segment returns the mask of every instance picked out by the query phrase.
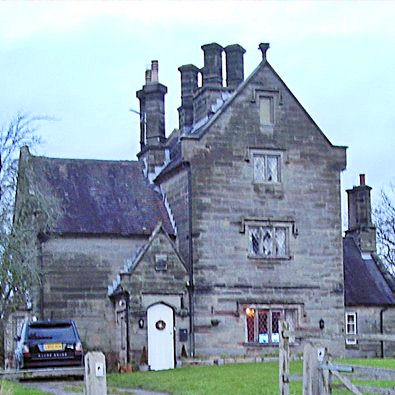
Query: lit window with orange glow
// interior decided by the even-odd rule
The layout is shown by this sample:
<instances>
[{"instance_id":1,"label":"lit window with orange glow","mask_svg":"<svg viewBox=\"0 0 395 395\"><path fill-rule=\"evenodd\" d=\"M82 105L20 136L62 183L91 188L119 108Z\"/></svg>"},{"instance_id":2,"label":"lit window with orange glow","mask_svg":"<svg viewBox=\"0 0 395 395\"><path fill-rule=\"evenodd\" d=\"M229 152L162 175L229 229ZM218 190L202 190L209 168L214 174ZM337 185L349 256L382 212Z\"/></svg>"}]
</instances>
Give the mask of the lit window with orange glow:
<instances>
[{"instance_id":1,"label":"lit window with orange glow","mask_svg":"<svg viewBox=\"0 0 395 395\"><path fill-rule=\"evenodd\" d=\"M254 317L255 313L255 309L251 307L247 307L246 310L246 316L250 318Z\"/></svg>"}]
</instances>

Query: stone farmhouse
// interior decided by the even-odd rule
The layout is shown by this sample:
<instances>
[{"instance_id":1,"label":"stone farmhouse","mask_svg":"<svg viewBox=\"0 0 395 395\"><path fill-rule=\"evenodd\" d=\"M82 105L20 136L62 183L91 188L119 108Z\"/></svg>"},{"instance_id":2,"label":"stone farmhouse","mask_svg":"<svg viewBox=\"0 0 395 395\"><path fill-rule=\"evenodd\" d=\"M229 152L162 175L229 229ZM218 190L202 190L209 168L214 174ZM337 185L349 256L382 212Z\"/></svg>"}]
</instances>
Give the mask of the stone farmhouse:
<instances>
[{"instance_id":1,"label":"stone farmhouse","mask_svg":"<svg viewBox=\"0 0 395 395\"><path fill-rule=\"evenodd\" d=\"M370 188L363 183L349 191L349 228L343 241L341 222L340 175L346 166L346 147L333 145L302 106L267 60L268 44L259 44L263 60L245 80L243 58L245 51L239 44L224 46L213 43L203 46L204 66L199 68L191 64L181 66L181 105L179 109L179 128L166 137L164 104L167 88L159 82L157 60L146 73L144 86L136 93L140 103L140 150L137 161L113 161L60 159L32 156L26 147L21 153L18 194L30 193L36 188L60 202L61 214L51 230L38 238L39 264L43 271L42 288L36 292L30 314L44 319L73 318L87 347L103 350L111 362L139 362L145 347L151 369L173 368L181 356L260 355L277 351L279 337L279 320L287 319L293 328L309 330L321 334L391 331L395 321L394 285L386 276L375 251L375 232L370 213ZM380 342L365 344L352 340L331 342L331 350L340 355L387 355L395 350ZM13 326L18 326L18 317L14 316Z\"/></svg>"}]
</instances>

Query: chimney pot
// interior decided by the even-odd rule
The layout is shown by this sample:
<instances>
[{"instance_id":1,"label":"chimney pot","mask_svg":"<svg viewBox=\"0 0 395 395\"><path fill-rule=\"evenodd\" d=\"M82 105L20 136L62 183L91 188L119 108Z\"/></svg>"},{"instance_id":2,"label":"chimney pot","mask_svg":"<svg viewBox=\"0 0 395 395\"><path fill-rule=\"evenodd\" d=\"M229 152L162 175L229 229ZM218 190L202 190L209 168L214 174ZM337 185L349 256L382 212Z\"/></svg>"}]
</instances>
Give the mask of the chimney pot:
<instances>
[{"instance_id":1,"label":"chimney pot","mask_svg":"<svg viewBox=\"0 0 395 395\"><path fill-rule=\"evenodd\" d=\"M360 181L360 186L364 186L366 185L365 182L365 174L361 174L359 175Z\"/></svg>"},{"instance_id":2,"label":"chimney pot","mask_svg":"<svg viewBox=\"0 0 395 395\"><path fill-rule=\"evenodd\" d=\"M260 43L259 45L259 49L262 53L262 59L265 60L266 60L266 53L270 46L270 44L268 43Z\"/></svg>"},{"instance_id":3,"label":"chimney pot","mask_svg":"<svg viewBox=\"0 0 395 395\"><path fill-rule=\"evenodd\" d=\"M151 82L155 83L158 82L159 78L158 80L158 60L152 60L151 65Z\"/></svg>"},{"instance_id":4,"label":"chimney pot","mask_svg":"<svg viewBox=\"0 0 395 395\"><path fill-rule=\"evenodd\" d=\"M149 69L148 68L145 72L145 84L149 84L151 81L151 70Z\"/></svg>"}]
</instances>

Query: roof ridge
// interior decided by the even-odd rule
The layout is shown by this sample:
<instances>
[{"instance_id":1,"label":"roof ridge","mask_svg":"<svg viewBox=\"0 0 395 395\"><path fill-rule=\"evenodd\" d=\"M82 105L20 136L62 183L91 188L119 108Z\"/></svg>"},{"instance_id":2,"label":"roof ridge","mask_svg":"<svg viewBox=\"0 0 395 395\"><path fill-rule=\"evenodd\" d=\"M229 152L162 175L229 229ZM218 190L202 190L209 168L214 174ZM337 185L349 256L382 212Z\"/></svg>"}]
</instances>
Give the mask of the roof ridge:
<instances>
[{"instance_id":1,"label":"roof ridge","mask_svg":"<svg viewBox=\"0 0 395 395\"><path fill-rule=\"evenodd\" d=\"M142 163L137 160L120 160L106 159L84 158L67 158L53 157L49 157L41 155L30 155L29 159L38 160L36 159L43 160L55 161L74 162L88 162L95 163L93 162L106 163L124 163L133 164Z\"/></svg>"}]
</instances>

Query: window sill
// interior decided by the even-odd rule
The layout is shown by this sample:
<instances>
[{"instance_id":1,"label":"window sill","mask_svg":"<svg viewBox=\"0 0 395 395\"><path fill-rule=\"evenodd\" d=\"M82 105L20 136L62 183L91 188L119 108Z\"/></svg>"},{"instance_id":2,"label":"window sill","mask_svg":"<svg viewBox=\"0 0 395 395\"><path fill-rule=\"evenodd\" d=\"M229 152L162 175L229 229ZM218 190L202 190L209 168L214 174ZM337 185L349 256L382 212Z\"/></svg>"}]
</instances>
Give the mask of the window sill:
<instances>
[{"instance_id":1,"label":"window sill","mask_svg":"<svg viewBox=\"0 0 395 395\"><path fill-rule=\"evenodd\" d=\"M266 124L260 123L260 131L265 134L273 134L274 128L274 123L270 123Z\"/></svg>"},{"instance_id":2,"label":"window sill","mask_svg":"<svg viewBox=\"0 0 395 395\"><path fill-rule=\"evenodd\" d=\"M264 181L253 180L253 183L257 185L269 186L278 187L282 186L282 182L280 181L270 181L262 180Z\"/></svg>"},{"instance_id":3,"label":"window sill","mask_svg":"<svg viewBox=\"0 0 395 395\"><path fill-rule=\"evenodd\" d=\"M246 347L262 348L269 347L278 347L279 345L279 343L253 343L245 342L244 341L243 346Z\"/></svg>"},{"instance_id":4,"label":"window sill","mask_svg":"<svg viewBox=\"0 0 395 395\"><path fill-rule=\"evenodd\" d=\"M358 343L354 344L346 344L345 347L347 349L359 349L359 347Z\"/></svg>"},{"instance_id":5,"label":"window sill","mask_svg":"<svg viewBox=\"0 0 395 395\"><path fill-rule=\"evenodd\" d=\"M262 261L273 263L276 263L276 261L290 261L292 258L292 256L290 255L282 257L275 257L257 256L249 254L248 255L248 259Z\"/></svg>"},{"instance_id":6,"label":"window sill","mask_svg":"<svg viewBox=\"0 0 395 395\"><path fill-rule=\"evenodd\" d=\"M266 193L273 194L275 198L276 197L280 198L283 197L284 192L283 183L281 182L261 182L253 181L252 186L253 184L253 188L256 193Z\"/></svg>"}]
</instances>

